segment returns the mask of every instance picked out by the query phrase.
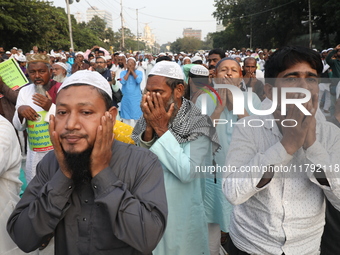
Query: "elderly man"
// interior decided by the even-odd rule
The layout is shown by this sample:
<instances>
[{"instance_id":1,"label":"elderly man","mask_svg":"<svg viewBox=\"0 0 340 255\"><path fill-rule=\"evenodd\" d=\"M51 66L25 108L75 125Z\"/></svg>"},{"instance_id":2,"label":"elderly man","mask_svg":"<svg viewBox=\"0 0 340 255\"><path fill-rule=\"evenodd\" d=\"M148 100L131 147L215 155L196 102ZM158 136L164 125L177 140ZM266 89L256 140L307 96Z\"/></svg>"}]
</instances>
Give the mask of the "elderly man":
<instances>
[{"instance_id":1,"label":"elderly man","mask_svg":"<svg viewBox=\"0 0 340 255\"><path fill-rule=\"evenodd\" d=\"M57 62L53 64L52 67L53 80L57 82L61 83L66 79L67 75L67 65L65 63L61 62Z\"/></svg>"},{"instance_id":2,"label":"elderly man","mask_svg":"<svg viewBox=\"0 0 340 255\"><path fill-rule=\"evenodd\" d=\"M252 91L255 92L262 102L265 98L264 87L264 85L262 81L264 81L264 76L263 72L257 69L257 63L256 59L252 57L249 57L244 60L243 71L243 87L242 89L246 90L250 87L252 87Z\"/></svg>"},{"instance_id":3,"label":"elderly man","mask_svg":"<svg viewBox=\"0 0 340 255\"><path fill-rule=\"evenodd\" d=\"M213 172L210 174L218 178L206 178L205 206L209 227L210 255L218 254L220 242L225 243L228 231L229 233L230 217L232 207L225 197L222 190L222 179L220 173ZM237 120L252 114L248 107L248 92L243 92L245 99L244 114L234 114L234 99L230 90L226 88L218 88L218 95L221 99L220 103L216 95L213 96L218 103L217 104L209 97L206 104L206 112L214 122L218 135L221 146L221 149L214 156L214 160L217 166L223 166L226 158L231 140L234 127L232 123L236 123ZM242 80L242 72L240 64L235 59L227 57L222 59L215 64L214 83L216 88L220 84L228 84L239 88ZM261 102L254 92L251 99L256 110L260 108ZM196 104L201 110L202 106L203 97L208 95L204 94L197 98ZM220 230L223 231L221 239L221 234Z\"/></svg>"},{"instance_id":4,"label":"elderly man","mask_svg":"<svg viewBox=\"0 0 340 255\"><path fill-rule=\"evenodd\" d=\"M95 71L96 71L102 75L109 83L110 85L112 84L112 80L111 71L107 68L107 64L106 59L104 56L100 56L96 58L95 67Z\"/></svg>"},{"instance_id":5,"label":"elderly man","mask_svg":"<svg viewBox=\"0 0 340 255\"><path fill-rule=\"evenodd\" d=\"M123 71L127 69L127 63L125 55L121 53L117 57L117 63L114 64L110 70L112 71L112 77L114 86L115 84L114 90L117 91L117 90L122 88L122 86L120 82L121 79L120 74Z\"/></svg>"},{"instance_id":6,"label":"elderly man","mask_svg":"<svg viewBox=\"0 0 340 255\"><path fill-rule=\"evenodd\" d=\"M84 53L82 52L77 52L75 55L75 60L73 65L72 66L72 70L71 72L72 74L80 70L85 70L89 69L90 65L86 63L85 64L84 57Z\"/></svg>"},{"instance_id":7,"label":"elderly man","mask_svg":"<svg viewBox=\"0 0 340 255\"><path fill-rule=\"evenodd\" d=\"M51 80L52 74L48 56L43 54L32 54L27 57L28 63L28 72L30 79L33 83L22 88L19 93L16 104L16 110L13 119L13 124L18 131L24 131L27 127L29 149L27 150L26 169L26 178L28 183L35 176L37 163L45 156L48 151L53 150L48 131L48 123L44 121L44 117L49 110L51 106L55 101L56 94L60 84L55 81Z\"/></svg>"},{"instance_id":8,"label":"elderly man","mask_svg":"<svg viewBox=\"0 0 340 255\"><path fill-rule=\"evenodd\" d=\"M56 116L51 115L50 124L50 132L55 150L49 153L39 164L37 174L28 187L8 221L7 229L13 239L22 250L27 252L46 245L53 235L55 240L55 255L76 254L120 254L125 255L150 254L162 236L166 225L167 211L167 203L161 166L156 156L147 150L114 140L112 131L117 110L112 104L112 92L109 84L99 73L85 70L78 72L67 79L59 89L56 104Z\"/></svg>"},{"instance_id":9,"label":"elderly man","mask_svg":"<svg viewBox=\"0 0 340 255\"><path fill-rule=\"evenodd\" d=\"M122 85L122 89L123 97L121 103L121 110L120 114L123 122L133 127L135 126L137 120L141 117L142 113L140 106L141 98L142 97L140 88L140 84L142 80L143 76L142 72L136 69L136 60L132 57L130 57L127 62L127 70L122 71L120 75L120 81Z\"/></svg>"},{"instance_id":10,"label":"elderly man","mask_svg":"<svg viewBox=\"0 0 340 255\"><path fill-rule=\"evenodd\" d=\"M302 47L285 47L273 53L266 63L265 70L266 86L271 91L277 91L277 106L272 114L245 117L242 121L246 125L237 125L234 130L226 161L226 165L234 170L227 172L223 188L228 200L235 205L231 218L230 235L227 252L231 255L238 254L299 254L303 255L319 254L320 243L325 221L325 196L335 208L340 209L340 182L338 176L339 160L340 146L340 131L335 125L315 118L318 106L318 78L322 71L323 66L318 53L310 49ZM281 96L284 87L286 96L295 103L288 106L286 111ZM264 123L260 127L253 123ZM296 88L303 92L296 94ZM273 98L270 92L269 97Z\"/></svg>"},{"instance_id":11,"label":"elderly man","mask_svg":"<svg viewBox=\"0 0 340 255\"><path fill-rule=\"evenodd\" d=\"M168 224L164 236L153 253L157 255L174 254L178 255L199 254L209 254L206 218L202 195L203 183L199 172L194 171L199 167L212 163L212 153L218 148L217 136L209 117L201 115L200 110L190 101L183 98L186 88L183 78L183 74L180 66L174 62L162 61L154 65L149 75L146 87L146 92L143 96L141 107L144 115L136 124L132 137L139 146L146 147L156 154L162 164L165 180L165 185L169 209Z\"/></svg>"}]
</instances>

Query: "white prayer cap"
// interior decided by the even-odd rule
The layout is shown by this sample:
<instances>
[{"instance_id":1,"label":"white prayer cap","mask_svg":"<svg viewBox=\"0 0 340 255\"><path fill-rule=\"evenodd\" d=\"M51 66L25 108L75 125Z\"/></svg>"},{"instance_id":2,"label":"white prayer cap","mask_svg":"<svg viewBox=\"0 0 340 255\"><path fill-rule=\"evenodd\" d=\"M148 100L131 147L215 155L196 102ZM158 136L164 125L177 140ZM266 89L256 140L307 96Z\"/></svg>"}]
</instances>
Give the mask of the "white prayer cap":
<instances>
[{"instance_id":1,"label":"white prayer cap","mask_svg":"<svg viewBox=\"0 0 340 255\"><path fill-rule=\"evenodd\" d=\"M93 86L102 90L109 95L112 100L112 91L109 83L108 82L99 72L95 71L84 70L80 70L73 74L69 77L67 77L58 90L59 94L60 90L69 86L76 84L81 84Z\"/></svg>"},{"instance_id":2,"label":"white prayer cap","mask_svg":"<svg viewBox=\"0 0 340 255\"><path fill-rule=\"evenodd\" d=\"M333 50L333 48L328 48L327 51L329 51Z\"/></svg>"},{"instance_id":3,"label":"white prayer cap","mask_svg":"<svg viewBox=\"0 0 340 255\"><path fill-rule=\"evenodd\" d=\"M121 53L117 56L121 57L125 57L126 56L122 53Z\"/></svg>"},{"instance_id":4,"label":"white prayer cap","mask_svg":"<svg viewBox=\"0 0 340 255\"><path fill-rule=\"evenodd\" d=\"M195 75L202 76L207 76L208 78L209 74L209 70L205 67L201 65L193 65L195 66L191 67L190 72L191 73Z\"/></svg>"},{"instance_id":5,"label":"white prayer cap","mask_svg":"<svg viewBox=\"0 0 340 255\"><path fill-rule=\"evenodd\" d=\"M257 52L259 53L257 54L263 53L263 51L261 50Z\"/></svg>"},{"instance_id":6,"label":"white prayer cap","mask_svg":"<svg viewBox=\"0 0 340 255\"><path fill-rule=\"evenodd\" d=\"M132 57L129 57L127 60L127 61L132 60L135 62L136 62L136 59Z\"/></svg>"},{"instance_id":7,"label":"white prayer cap","mask_svg":"<svg viewBox=\"0 0 340 255\"><path fill-rule=\"evenodd\" d=\"M165 56L167 55L164 53L159 53L158 57Z\"/></svg>"},{"instance_id":8,"label":"white prayer cap","mask_svg":"<svg viewBox=\"0 0 340 255\"><path fill-rule=\"evenodd\" d=\"M90 63L95 63L96 61L96 59L94 58L90 60Z\"/></svg>"},{"instance_id":9,"label":"white prayer cap","mask_svg":"<svg viewBox=\"0 0 340 255\"><path fill-rule=\"evenodd\" d=\"M103 56L98 56L96 59L102 58L105 62L107 61L105 57Z\"/></svg>"},{"instance_id":10,"label":"white prayer cap","mask_svg":"<svg viewBox=\"0 0 340 255\"><path fill-rule=\"evenodd\" d=\"M76 53L75 56L79 55L79 54L83 56L84 56L84 53L80 51Z\"/></svg>"},{"instance_id":11,"label":"white prayer cap","mask_svg":"<svg viewBox=\"0 0 340 255\"><path fill-rule=\"evenodd\" d=\"M149 73L149 75L154 75L166 77L170 78L183 80L184 78L183 72L181 68L177 63L168 61L161 61L157 63L156 63Z\"/></svg>"},{"instance_id":12,"label":"white prayer cap","mask_svg":"<svg viewBox=\"0 0 340 255\"><path fill-rule=\"evenodd\" d=\"M112 59L110 55L106 56L105 57L106 60L111 60Z\"/></svg>"},{"instance_id":13,"label":"white prayer cap","mask_svg":"<svg viewBox=\"0 0 340 255\"><path fill-rule=\"evenodd\" d=\"M199 56L195 55L191 60L192 63L196 61L200 61L198 60L202 61L202 58Z\"/></svg>"},{"instance_id":14,"label":"white prayer cap","mask_svg":"<svg viewBox=\"0 0 340 255\"><path fill-rule=\"evenodd\" d=\"M14 56L17 61L22 62L27 62L27 60L25 56L23 55L18 55L20 56L16 55Z\"/></svg>"},{"instance_id":15,"label":"white prayer cap","mask_svg":"<svg viewBox=\"0 0 340 255\"><path fill-rule=\"evenodd\" d=\"M321 53L324 53L328 51L324 49L324 50L321 51Z\"/></svg>"},{"instance_id":16,"label":"white prayer cap","mask_svg":"<svg viewBox=\"0 0 340 255\"><path fill-rule=\"evenodd\" d=\"M11 52L10 51L6 51L5 55L6 54L11 54Z\"/></svg>"},{"instance_id":17,"label":"white prayer cap","mask_svg":"<svg viewBox=\"0 0 340 255\"><path fill-rule=\"evenodd\" d=\"M67 71L67 65L65 63L61 62L56 62L53 64L61 66L63 68Z\"/></svg>"},{"instance_id":18,"label":"white prayer cap","mask_svg":"<svg viewBox=\"0 0 340 255\"><path fill-rule=\"evenodd\" d=\"M189 59L191 62L191 58L189 57L185 57L184 56L183 61L187 59Z\"/></svg>"}]
</instances>

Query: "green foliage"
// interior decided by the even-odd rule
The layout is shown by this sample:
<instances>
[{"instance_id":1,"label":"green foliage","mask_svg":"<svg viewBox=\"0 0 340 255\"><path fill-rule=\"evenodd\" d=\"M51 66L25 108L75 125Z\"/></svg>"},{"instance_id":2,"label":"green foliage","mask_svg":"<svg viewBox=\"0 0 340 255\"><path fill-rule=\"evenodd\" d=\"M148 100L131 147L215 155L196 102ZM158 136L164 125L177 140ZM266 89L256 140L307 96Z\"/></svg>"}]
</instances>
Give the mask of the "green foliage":
<instances>
[{"instance_id":1,"label":"green foliage","mask_svg":"<svg viewBox=\"0 0 340 255\"><path fill-rule=\"evenodd\" d=\"M243 0L215 0L216 11L212 14L216 19L222 21L226 27L225 31L213 34L214 47L220 47L225 49L246 47L250 47L250 35L252 40L252 47L274 48L295 43L305 46L309 46L308 36L304 36L309 34L308 23L304 25L301 21L308 21L308 0L255 0L251 1ZM338 44L340 37L340 29L339 25L340 19L340 1L336 0L327 0L323 1L315 0L311 0L312 9L313 32L318 32L323 43L323 47L328 47ZM332 34L336 34L335 41L330 39ZM318 45L318 41L314 44Z\"/></svg>"},{"instance_id":2,"label":"green foliage","mask_svg":"<svg viewBox=\"0 0 340 255\"><path fill-rule=\"evenodd\" d=\"M196 38L192 37L186 37L182 38L179 38L174 42L171 44L170 48L172 52L182 52L180 51L189 52L193 52L201 49L203 44L202 45L202 41Z\"/></svg>"},{"instance_id":3,"label":"green foliage","mask_svg":"<svg viewBox=\"0 0 340 255\"><path fill-rule=\"evenodd\" d=\"M0 0L0 46L3 46L7 50L14 46L22 48L26 53L35 45L48 51L52 49L56 50L61 48L67 50L70 46L69 31L67 15L64 8L56 7L52 6L52 2L35 0ZM111 28L106 29L104 20L96 16L90 21L87 24L83 22L78 24L72 14L71 19L74 45L75 51L79 50L84 51L96 45L109 49L113 46L116 51L120 48L121 32L114 33ZM134 39L135 37L129 29L125 29L126 47L137 51L137 43ZM140 49L146 48L143 42L139 42Z\"/></svg>"}]
</instances>

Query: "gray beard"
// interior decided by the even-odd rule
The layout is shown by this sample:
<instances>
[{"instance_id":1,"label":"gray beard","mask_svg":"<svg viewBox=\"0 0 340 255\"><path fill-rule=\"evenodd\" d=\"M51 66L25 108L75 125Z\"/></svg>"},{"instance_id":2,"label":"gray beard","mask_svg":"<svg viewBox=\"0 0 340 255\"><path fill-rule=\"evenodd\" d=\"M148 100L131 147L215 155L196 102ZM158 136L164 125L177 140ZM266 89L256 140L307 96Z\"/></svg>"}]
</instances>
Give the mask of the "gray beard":
<instances>
[{"instance_id":1,"label":"gray beard","mask_svg":"<svg viewBox=\"0 0 340 255\"><path fill-rule=\"evenodd\" d=\"M168 102L167 103L166 107L165 108L166 111L169 111L171 104L174 103L174 110L170 118L169 123L172 123L177 114L179 109L177 103L175 102L173 94L172 95Z\"/></svg>"},{"instance_id":2,"label":"gray beard","mask_svg":"<svg viewBox=\"0 0 340 255\"><path fill-rule=\"evenodd\" d=\"M45 87L44 85L35 85L35 89L36 93L46 96L46 92Z\"/></svg>"},{"instance_id":3,"label":"gray beard","mask_svg":"<svg viewBox=\"0 0 340 255\"><path fill-rule=\"evenodd\" d=\"M105 72L107 69L108 68L95 68L95 70L101 74Z\"/></svg>"},{"instance_id":4,"label":"gray beard","mask_svg":"<svg viewBox=\"0 0 340 255\"><path fill-rule=\"evenodd\" d=\"M63 83L63 81L64 81L66 77L62 74L60 74L55 76L54 75L53 80L55 80L56 82Z\"/></svg>"}]
</instances>

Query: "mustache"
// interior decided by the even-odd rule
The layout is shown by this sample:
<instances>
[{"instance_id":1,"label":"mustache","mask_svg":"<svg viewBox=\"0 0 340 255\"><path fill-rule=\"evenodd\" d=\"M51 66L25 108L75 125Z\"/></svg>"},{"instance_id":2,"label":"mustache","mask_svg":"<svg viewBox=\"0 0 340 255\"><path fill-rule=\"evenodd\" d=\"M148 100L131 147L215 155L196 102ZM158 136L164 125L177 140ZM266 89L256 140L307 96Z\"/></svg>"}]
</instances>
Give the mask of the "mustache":
<instances>
[{"instance_id":1,"label":"mustache","mask_svg":"<svg viewBox=\"0 0 340 255\"><path fill-rule=\"evenodd\" d=\"M60 138L65 138L69 136L75 136L81 138L86 138L89 136L87 135L72 131L68 131L66 132L65 132L60 135Z\"/></svg>"}]
</instances>

